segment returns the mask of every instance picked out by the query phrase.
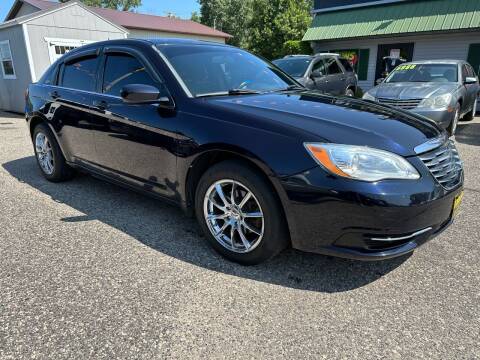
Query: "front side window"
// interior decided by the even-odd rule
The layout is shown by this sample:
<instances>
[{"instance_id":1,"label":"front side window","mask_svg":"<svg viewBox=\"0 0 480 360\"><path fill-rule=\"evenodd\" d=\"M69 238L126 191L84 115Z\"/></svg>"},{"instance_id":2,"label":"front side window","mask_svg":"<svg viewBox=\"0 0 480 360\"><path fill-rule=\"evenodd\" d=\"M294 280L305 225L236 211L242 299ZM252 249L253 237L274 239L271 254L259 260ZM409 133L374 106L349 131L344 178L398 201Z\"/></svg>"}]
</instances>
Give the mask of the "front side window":
<instances>
[{"instance_id":1,"label":"front side window","mask_svg":"<svg viewBox=\"0 0 480 360\"><path fill-rule=\"evenodd\" d=\"M245 51L230 47L204 45L200 46L182 45L159 46L160 50L170 63L185 85L193 96L226 95L233 90L237 91L266 92L284 89L297 84L293 79L286 75L271 64Z\"/></svg>"},{"instance_id":2,"label":"front side window","mask_svg":"<svg viewBox=\"0 0 480 360\"><path fill-rule=\"evenodd\" d=\"M96 82L96 74L98 61L98 57L86 57L66 63L63 67L61 86L72 89L95 92Z\"/></svg>"},{"instance_id":3,"label":"front side window","mask_svg":"<svg viewBox=\"0 0 480 360\"><path fill-rule=\"evenodd\" d=\"M328 73L330 75L340 74L343 73L338 64L335 58L327 58L323 60L325 61Z\"/></svg>"},{"instance_id":4,"label":"front side window","mask_svg":"<svg viewBox=\"0 0 480 360\"><path fill-rule=\"evenodd\" d=\"M317 71L319 71L322 75L326 75L326 65L323 59L319 59L314 65L312 69L312 72Z\"/></svg>"},{"instance_id":5,"label":"front side window","mask_svg":"<svg viewBox=\"0 0 480 360\"><path fill-rule=\"evenodd\" d=\"M126 54L113 54L107 56L105 67L103 86L103 93L115 96L120 96L123 87L130 84L140 84L153 86L158 88L159 84L149 75L144 66L133 56Z\"/></svg>"},{"instance_id":6,"label":"front side window","mask_svg":"<svg viewBox=\"0 0 480 360\"><path fill-rule=\"evenodd\" d=\"M394 71L389 75L385 81L386 83L407 82L458 82L458 69L456 64L403 64L396 67Z\"/></svg>"},{"instance_id":7,"label":"front side window","mask_svg":"<svg viewBox=\"0 0 480 360\"><path fill-rule=\"evenodd\" d=\"M13 63L13 59L11 51L10 44L8 40L4 41L0 41L0 59L2 67L3 77L6 79L15 79L16 77Z\"/></svg>"},{"instance_id":8,"label":"front side window","mask_svg":"<svg viewBox=\"0 0 480 360\"><path fill-rule=\"evenodd\" d=\"M476 75L474 70L468 63L467 65L467 69L469 78L470 77L476 77Z\"/></svg>"}]
</instances>

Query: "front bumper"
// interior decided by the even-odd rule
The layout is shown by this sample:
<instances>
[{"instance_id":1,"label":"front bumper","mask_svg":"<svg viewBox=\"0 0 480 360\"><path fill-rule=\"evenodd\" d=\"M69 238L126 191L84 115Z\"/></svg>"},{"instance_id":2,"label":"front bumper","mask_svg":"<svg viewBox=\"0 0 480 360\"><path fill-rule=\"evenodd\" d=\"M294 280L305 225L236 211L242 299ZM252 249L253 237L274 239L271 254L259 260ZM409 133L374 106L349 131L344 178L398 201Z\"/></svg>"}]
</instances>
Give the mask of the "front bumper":
<instances>
[{"instance_id":1,"label":"front bumper","mask_svg":"<svg viewBox=\"0 0 480 360\"><path fill-rule=\"evenodd\" d=\"M454 118L455 112L447 109L440 109L436 110L432 109L426 109L417 108L410 111L412 112L421 115L430 119L436 122L440 126L445 129L450 125Z\"/></svg>"},{"instance_id":2,"label":"front bumper","mask_svg":"<svg viewBox=\"0 0 480 360\"><path fill-rule=\"evenodd\" d=\"M452 213L454 200L463 190L463 172L460 183L454 189L447 191L425 170L420 179L415 181L401 180L389 180L371 183L335 177L327 173L322 168L315 168L303 173L283 179L282 184L288 199L288 204L285 209L289 222L293 248L304 251L360 260L380 260L401 256L414 250L446 229L453 221ZM412 162L419 160L415 158Z\"/></svg>"}]
</instances>

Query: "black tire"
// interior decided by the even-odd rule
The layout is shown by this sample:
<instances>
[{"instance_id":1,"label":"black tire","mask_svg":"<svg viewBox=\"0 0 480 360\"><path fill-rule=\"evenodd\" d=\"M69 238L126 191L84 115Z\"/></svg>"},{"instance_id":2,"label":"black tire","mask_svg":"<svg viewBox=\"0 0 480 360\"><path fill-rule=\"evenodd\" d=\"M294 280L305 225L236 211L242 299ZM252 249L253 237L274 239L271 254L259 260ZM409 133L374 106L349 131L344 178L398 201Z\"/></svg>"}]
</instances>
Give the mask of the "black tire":
<instances>
[{"instance_id":1,"label":"black tire","mask_svg":"<svg viewBox=\"0 0 480 360\"><path fill-rule=\"evenodd\" d=\"M209 244L219 253L229 260L245 265L253 265L261 263L275 256L288 246L290 241L288 229L284 215L279 201L266 179L254 169L244 162L228 160L217 164L207 170L200 180L197 187L195 197L195 210L198 221L202 229ZM228 249L215 238L210 229L204 214L204 201L207 194L212 185L222 180L232 180L241 184L247 187L253 195L260 206L263 213L264 229L262 238L258 241L258 245L250 252L240 253Z\"/></svg>"},{"instance_id":2,"label":"black tire","mask_svg":"<svg viewBox=\"0 0 480 360\"><path fill-rule=\"evenodd\" d=\"M477 104L478 99L475 99L475 102L470 112L465 115L462 120L465 121L472 121L474 118L476 114Z\"/></svg>"},{"instance_id":3,"label":"black tire","mask_svg":"<svg viewBox=\"0 0 480 360\"><path fill-rule=\"evenodd\" d=\"M349 97L353 97L355 96L355 92L351 89L350 88L346 90L345 95Z\"/></svg>"},{"instance_id":4,"label":"black tire","mask_svg":"<svg viewBox=\"0 0 480 360\"><path fill-rule=\"evenodd\" d=\"M459 120L460 120L460 111L461 107L460 103L457 103L455 110L454 117L448 126L447 129L448 134L451 136L455 135L455 134Z\"/></svg>"},{"instance_id":5,"label":"black tire","mask_svg":"<svg viewBox=\"0 0 480 360\"><path fill-rule=\"evenodd\" d=\"M39 123L34 129L32 137L34 148L36 160L39 167L43 175L48 181L55 182L60 182L65 181L71 179L74 174L74 170L69 166L68 166L60 148L57 142L55 137L49 127L43 123ZM48 172L41 166L39 158L39 153L37 152L36 139L41 134L43 134L51 145L51 149L53 160L53 171L50 173Z\"/></svg>"}]
</instances>

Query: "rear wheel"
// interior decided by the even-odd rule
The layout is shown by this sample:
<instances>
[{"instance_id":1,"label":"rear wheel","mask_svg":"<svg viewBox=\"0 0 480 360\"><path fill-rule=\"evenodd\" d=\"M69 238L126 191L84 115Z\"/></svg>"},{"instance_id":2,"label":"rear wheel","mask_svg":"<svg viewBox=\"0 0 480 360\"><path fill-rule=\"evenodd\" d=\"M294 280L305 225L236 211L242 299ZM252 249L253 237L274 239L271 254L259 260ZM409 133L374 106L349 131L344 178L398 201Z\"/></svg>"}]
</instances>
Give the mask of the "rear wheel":
<instances>
[{"instance_id":1,"label":"rear wheel","mask_svg":"<svg viewBox=\"0 0 480 360\"><path fill-rule=\"evenodd\" d=\"M351 89L347 89L345 93L346 96L350 97L354 97L355 95L354 91Z\"/></svg>"},{"instance_id":2,"label":"rear wheel","mask_svg":"<svg viewBox=\"0 0 480 360\"><path fill-rule=\"evenodd\" d=\"M216 165L208 170L201 178L197 188L195 200L196 215L209 243L215 250L228 259L246 265L253 265L265 261L279 253L288 245L289 237L283 213L278 200L265 179L249 166L239 161L226 161Z\"/></svg>"},{"instance_id":3,"label":"rear wheel","mask_svg":"<svg viewBox=\"0 0 480 360\"><path fill-rule=\"evenodd\" d=\"M73 169L68 166L57 142L53 134L47 125L42 123L35 127L33 134L33 140L35 153L38 165L44 177L48 180L54 182L59 182L67 180L71 178L73 174Z\"/></svg>"},{"instance_id":4,"label":"rear wheel","mask_svg":"<svg viewBox=\"0 0 480 360\"><path fill-rule=\"evenodd\" d=\"M457 104L454 111L454 116L450 124L447 129L447 130L450 135L451 136L455 135L458 123L460 116L460 108L461 108L459 103L457 103Z\"/></svg>"},{"instance_id":5,"label":"rear wheel","mask_svg":"<svg viewBox=\"0 0 480 360\"><path fill-rule=\"evenodd\" d=\"M464 116L463 119L465 121L469 121L473 120L476 114L477 108L477 104L478 100L476 98L475 100L471 111Z\"/></svg>"}]
</instances>

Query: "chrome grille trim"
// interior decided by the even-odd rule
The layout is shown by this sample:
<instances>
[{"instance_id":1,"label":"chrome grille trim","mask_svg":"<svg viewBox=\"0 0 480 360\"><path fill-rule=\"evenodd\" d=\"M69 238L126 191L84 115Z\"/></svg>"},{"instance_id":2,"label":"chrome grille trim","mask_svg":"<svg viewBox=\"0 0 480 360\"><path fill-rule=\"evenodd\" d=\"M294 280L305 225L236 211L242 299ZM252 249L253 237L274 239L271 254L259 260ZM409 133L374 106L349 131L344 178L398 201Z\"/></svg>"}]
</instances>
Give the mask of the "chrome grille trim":
<instances>
[{"instance_id":1,"label":"chrome grille trim","mask_svg":"<svg viewBox=\"0 0 480 360\"><path fill-rule=\"evenodd\" d=\"M419 157L429 170L435 179L447 190L454 188L461 180L461 176L463 165L453 140L450 140L441 147L433 151L420 155Z\"/></svg>"},{"instance_id":2,"label":"chrome grille trim","mask_svg":"<svg viewBox=\"0 0 480 360\"><path fill-rule=\"evenodd\" d=\"M381 98L377 98L377 101L382 104L400 108L406 110L414 109L415 108L419 105L422 100L423 99L401 99L403 100L395 99Z\"/></svg>"}]
</instances>

